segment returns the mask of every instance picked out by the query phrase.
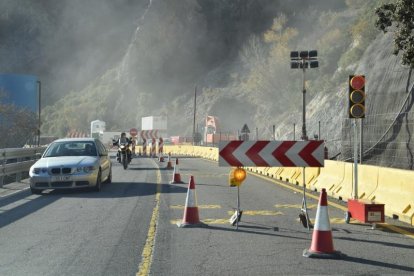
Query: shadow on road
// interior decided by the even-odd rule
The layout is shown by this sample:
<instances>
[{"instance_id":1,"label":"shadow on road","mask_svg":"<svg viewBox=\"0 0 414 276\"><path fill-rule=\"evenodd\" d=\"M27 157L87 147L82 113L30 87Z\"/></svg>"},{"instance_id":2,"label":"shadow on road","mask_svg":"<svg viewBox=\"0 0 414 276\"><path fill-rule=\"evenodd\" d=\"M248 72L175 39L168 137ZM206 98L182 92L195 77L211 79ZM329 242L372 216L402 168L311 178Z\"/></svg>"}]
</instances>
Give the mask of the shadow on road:
<instances>
[{"instance_id":1,"label":"shadow on road","mask_svg":"<svg viewBox=\"0 0 414 276\"><path fill-rule=\"evenodd\" d=\"M366 240L353 238L341 237L336 237L336 239L337 239L352 241L360 243L358 242L363 242L371 244L376 244L393 247L394 248L401 248L410 249L414 249L414 246L410 245L397 243L391 242L380 241L370 240Z\"/></svg>"},{"instance_id":2,"label":"shadow on road","mask_svg":"<svg viewBox=\"0 0 414 276\"><path fill-rule=\"evenodd\" d=\"M15 194L4 199L0 200L0 207L4 207L0 215L0 228L12 223L29 215L49 205L62 198L91 198L95 199L136 197L138 199L139 197L155 195L157 192L157 187L160 193L187 193L187 187L173 186L166 184L160 184L158 188L156 183L145 183L123 182L114 182L109 184L104 184L101 191L97 192L85 189L48 190L46 190L40 195L32 195L30 191L28 190ZM11 204L10 209L4 208Z\"/></svg>"},{"instance_id":3,"label":"shadow on road","mask_svg":"<svg viewBox=\"0 0 414 276\"><path fill-rule=\"evenodd\" d=\"M414 267L411 267L389 263L374 260L370 260L362 258L346 256L343 260L344 261L345 261L362 264L370 265L387 268L395 269L405 271L414 272Z\"/></svg>"},{"instance_id":4,"label":"shadow on road","mask_svg":"<svg viewBox=\"0 0 414 276\"><path fill-rule=\"evenodd\" d=\"M48 197L38 196L32 196L30 191L25 191L12 196L11 196L0 202L2 207L6 206L6 205L20 201L25 201L21 204L8 210L3 211L1 214L0 224L0 228L1 228L37 211L48 205L53 203L61 198L61 196Z\"/></svg>"},{"instance_id":5,"label":"shadow on road","mask_svg":"<svg viewBox=\"0 0 414 276\"><path fill-rule=\"evenodd\" d=\"M232 228L216 226L208 225L202 228L202 229L215 230L233 232L244 233L262 235L276 237L281 237L300 240L310 240L307 238L300 237L289 235L285 235L278 233L274 233L276 232L270 229L274 229L272 228L267 228L264 230L269 230L269 232L247 230L243 228L248 228L252 229L253 228L258 229L262 229L262 231L264 227L259 227L259 228L251 226L247 226L242 224L239 224L239 229L236 229L236 227Z\"/></svg>"}]
</instances>

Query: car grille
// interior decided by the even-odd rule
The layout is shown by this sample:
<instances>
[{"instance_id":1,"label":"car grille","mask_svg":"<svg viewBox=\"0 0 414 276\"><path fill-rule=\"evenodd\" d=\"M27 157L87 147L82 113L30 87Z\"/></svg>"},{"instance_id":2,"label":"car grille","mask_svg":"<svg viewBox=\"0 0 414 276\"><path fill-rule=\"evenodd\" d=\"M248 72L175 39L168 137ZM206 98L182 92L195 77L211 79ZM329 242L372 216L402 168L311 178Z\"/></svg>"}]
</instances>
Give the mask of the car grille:
<instances>
[{"instance_id":1,"label":"car grille","mask_svg":"<svg viewBox=\"0 0 414 276\"><path fill-rule=\"evenodd\" d=\"M71 168L52 168L50 172L51 172L52 175L66 174L70 174L71 172Z\"/></svg>"},{"instance_id":2,"label":"car grille","mask_svg":"<svg viewBox=\"0 0 414 276\"><path fill-rule=\"evenodd\" d=\"M76 181L75 184L77 186L88 186L89 184L89 182L87 181Z\"/></svg>"},{"instance_id":3,"label":"car grille","mask_svg":"<svg viewBox=\"0 0 414 276\"><path fill-rule=\"evenodd\" d=\"M71 187L72 185L72 181L66 181L64 182L52 182L51 185L53 187Z\"/></svg>"},{"instance_id":4,"label":"car grille","mask_svg":"<svg viewBox=\"0 0 414 276\"><path fill-rule=\"evenodd\" d=\"M48 187L48 183L46 182L39 182L34 185L37 187Z\"/></svg>"}]
</instances>

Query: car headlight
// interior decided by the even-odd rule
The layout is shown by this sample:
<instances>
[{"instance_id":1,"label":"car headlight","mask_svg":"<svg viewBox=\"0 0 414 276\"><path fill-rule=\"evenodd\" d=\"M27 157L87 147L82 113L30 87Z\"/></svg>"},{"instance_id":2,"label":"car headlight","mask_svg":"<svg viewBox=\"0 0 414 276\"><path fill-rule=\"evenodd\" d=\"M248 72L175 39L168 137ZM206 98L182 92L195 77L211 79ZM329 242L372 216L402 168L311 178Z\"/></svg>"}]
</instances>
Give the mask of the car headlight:
<instances>
[{"instance_id":1,"label":"car headlight","mask_svg":"<svg viewBox=\"0 0 414 276\"><path fill-rule=\"evenodd\" d=\"M96 167L90 166L87 166L83 167L79 167L77 168L77 172L81 172L88 173L96 169L94 168Z\"/></svg>"},{"instance_id":2,"label":"car headlight","mask_svg":"<svg viewBox=\"0 0 414 276\"><path fill-rule=\"evenodd\" d=\"M32 172L33 174L37 174L37 175L41 173L45 173L47 172L47 168L32 168Z\"/></svg>"}]
</instances>

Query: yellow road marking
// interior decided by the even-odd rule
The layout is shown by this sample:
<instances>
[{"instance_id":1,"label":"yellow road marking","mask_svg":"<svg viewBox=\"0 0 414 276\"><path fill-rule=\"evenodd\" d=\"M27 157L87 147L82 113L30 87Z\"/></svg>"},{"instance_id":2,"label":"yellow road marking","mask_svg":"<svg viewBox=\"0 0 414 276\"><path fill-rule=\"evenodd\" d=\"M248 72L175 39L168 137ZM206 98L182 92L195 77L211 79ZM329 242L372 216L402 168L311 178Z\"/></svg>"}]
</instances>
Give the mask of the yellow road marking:
<instances>
[{"instance_id":1,"label":"yellow road marking","mask_svg":"<svg viewBox=\"0 0 414 276\"><path fill-rule=\"evenodd\" d=\"M157 190L155 198L155 207L154 207L147 236L146 242L142 254L142 259L138 269L137 276L149 275L150 270L152 262L152 258L154 247L154 243L156 232L156 228L158 220L159 212L161 185L160 187L161 177L160 170L157 170ZM154 162L155 165L155 161Z\"/></svg>"},{"instance_id":2,"label":"yellow road marking","mask_svg":"<svg viewBox=\"0 0 414 276\"><path fill-rule=\"evenodd\" d=\"M246 171L250 174L257 177L273 183L291 190L301 193L303 192L303 190L295 187L290 186L279 181L274 179L269 178L269 177L254 173L250 171ZM410 238L414 239L414 233L412 233L401 228L397 226L386 223L378 223L377 225L390 230L398 233ZM348 211L347 207L331 202L328 201L328 205L336 208L346 212ZM319 200L319 197L308 193L307 196L316 200Z\"/></svg>"},{"instance_id":3,"label":"yellow road marking","mask_svg":"<svg viewBox=\"0 0 414 276\"><path fill-rule=\"evenodd\" d=\"M257 215L267 216L276 215L283 215L283 213L278 211L262 210L243 210L243 215L248 215L252 216ZM231 215L235 213L235 211L228 211L228 214Z\"/></svg>"},{"instance_id":4,"label":"yellow road marking","mask_svg":"<svg viewBox=\"0 0 414 276\"><path fill-rule=\"evenodd\" d=\"M200 221L206 224L229 224L229 219L204 219ZM176 220L170 220L170 223L174 225L181 222L183 220L179 219L174 219Z\"/></svg>"},{"instance_id":5,"label":"yellow road marking","mask_svg":"<svg viewBox=\"0 0 414 276\"><path fill-rule=\"evenodd\" d=\"M275 208L292 208L301 209L302 207L302 205L300 204L277 204L276 203ZM309 209L312 209L318 206L315 204L309 204L311 205L307 205L308 210Z\"/></svg>"},{"instance_id":6,"label":"yellow road marking","mask_svg":"<svg viewBox=\"0 0 414 276\"><path fill-rule=\"evenodd\" d=\"M329 219L331 224L343 224L345 223L345 219L343 218L331 218ZM315 223L315 219L310 218L311 223L313 224ZM295 220L299 222L301 220L298 218ZM355 220L351 218L351 222L355 221Z\"/></svg>"},{"instance_id":7,"label":"yellow road marking","mask_svg":"<svg viewBox=\"0 0 414 276\"><path fill-rule=\"evenodd\" d=\"M201 209L219 209L222 207L219 205L199 205L198 208ZM170 205L170 208L173 209L183 209L186 207L183 205Z\"/></svg>"}]
</instances>

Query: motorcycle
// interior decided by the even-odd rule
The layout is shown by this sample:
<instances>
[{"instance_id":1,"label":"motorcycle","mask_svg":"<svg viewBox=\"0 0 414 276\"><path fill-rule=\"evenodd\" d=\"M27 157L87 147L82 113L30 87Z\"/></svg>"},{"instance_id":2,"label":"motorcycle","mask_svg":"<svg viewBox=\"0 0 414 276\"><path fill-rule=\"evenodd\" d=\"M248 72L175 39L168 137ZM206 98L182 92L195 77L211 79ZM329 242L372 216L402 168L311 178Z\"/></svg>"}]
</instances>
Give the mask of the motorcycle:
<instances>
[{"instance_id":1,"label":"motorcycle","mask_svg":"<svg viewBox=\"0 0 414 276\"><path fill-rule=\"evenodd\" d=\"M124 169L126 170L128 167L128 165L131 161L131 154L129 151L129 143L126 141L120 141L118 144L117 161L122 164Z\"/></svg>"}]
</instances>

